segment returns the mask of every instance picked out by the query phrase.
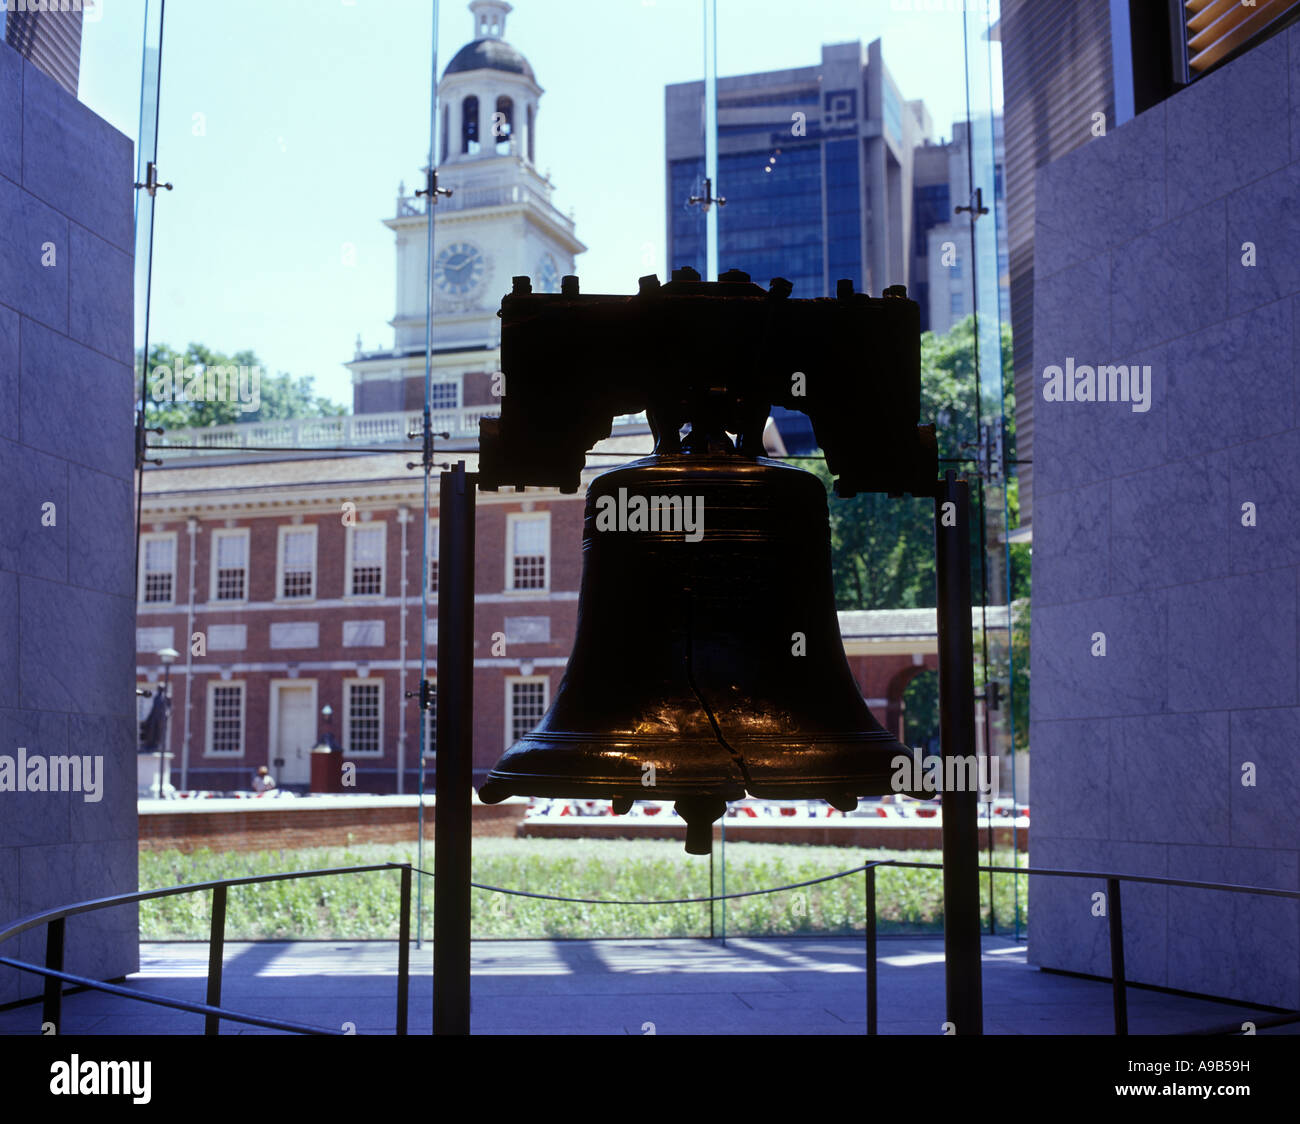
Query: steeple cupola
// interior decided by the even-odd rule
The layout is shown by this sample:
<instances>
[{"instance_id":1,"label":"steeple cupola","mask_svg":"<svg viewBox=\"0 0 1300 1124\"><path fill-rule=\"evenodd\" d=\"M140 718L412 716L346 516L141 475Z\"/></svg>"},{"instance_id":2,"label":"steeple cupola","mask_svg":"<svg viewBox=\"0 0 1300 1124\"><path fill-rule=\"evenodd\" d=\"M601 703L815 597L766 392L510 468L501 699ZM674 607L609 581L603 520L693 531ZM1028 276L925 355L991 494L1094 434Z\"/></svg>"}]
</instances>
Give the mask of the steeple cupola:
<instances>
[{"instance_id":1,"label":"steeple cupola","mask_svg":"<svg viewBox=\"0 0 1300 1124\"><path fill-rule=\"evenodd\" d=\"M504 0L474 0L469 5L474 21L474 39L461 48L446 67L438 90L443 109L440 164L445 165L486 157L515 156L536 163L535 126L538 99L543 92L526 57L503 39L507 16L513 7Z\"/></svg>"}]
</instances>

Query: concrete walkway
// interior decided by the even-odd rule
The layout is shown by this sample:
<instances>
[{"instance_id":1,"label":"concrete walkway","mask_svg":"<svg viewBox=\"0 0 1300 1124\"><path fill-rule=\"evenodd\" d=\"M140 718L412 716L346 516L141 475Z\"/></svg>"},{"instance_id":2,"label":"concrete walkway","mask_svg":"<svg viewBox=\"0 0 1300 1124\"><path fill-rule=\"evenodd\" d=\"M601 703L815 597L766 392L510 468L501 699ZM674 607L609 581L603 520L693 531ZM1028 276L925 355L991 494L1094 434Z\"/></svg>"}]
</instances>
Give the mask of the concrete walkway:
<instances>
[{"instance_id":1,"label":"concrete walkway","mask_svg":"<svg viewBox=\"0 0 1300 1124\"><path fill-rule=\"evenodd\" d=\"M481 1034L863 1034L865 1030L864 944L861 938L729 939L727 944L705 940L478 941L473 950L473 1032ZM352 1023L359 1034L392 1034L395 1014L396 948L394 942L258 942L226 945L224 1007L329 1027ZM1111 1034L1111 992L1109 984L1044 973L1027 964L1024 944L988 936L982 943L986 1034ZM939 1035L944 1018L942 940L908 937L880 941L879 1033ZM203 1018L100 993L83 992L65 997L63 1034L202 1034ZM1133 988L1128 993L1130 1028L1133 1034L1162 1034L1250 1019L1258 1010ZM203 1002L208 952L203 943L146 943L141 946L142 969L127 984L144 992ZM432 992L431 946L411 955L410 1034L430 1032ZM40 1005L0 1012L0 1034L39 1034ZM223 1022L222 1033L273 1033L261 1029Z\"/></svg>"}]
</instances>

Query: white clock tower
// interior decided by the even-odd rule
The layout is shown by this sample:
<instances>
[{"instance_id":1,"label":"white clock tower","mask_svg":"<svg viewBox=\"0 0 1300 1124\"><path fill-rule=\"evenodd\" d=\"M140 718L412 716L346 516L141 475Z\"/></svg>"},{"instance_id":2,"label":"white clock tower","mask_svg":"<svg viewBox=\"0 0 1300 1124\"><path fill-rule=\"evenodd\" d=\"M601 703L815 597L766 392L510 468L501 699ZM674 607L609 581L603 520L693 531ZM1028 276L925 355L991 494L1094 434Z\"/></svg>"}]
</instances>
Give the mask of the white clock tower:
<instances>
[{"instance_id":1,"label":"white clock tower","mask_svg":"<svg viewBox=\"0 0 1300 1124\"><path fill-rule=\"evenodd\" d=\"M495 404L490 395L491 374L499 365L499 320L496 314L514 275L530 276L534 291L559 292L561 276L575 272L574 256L587 248L575 237L573 221L551 205L552 183L537 170L536 130L541 89L526 58L502 38L511 5L501 0L473 0L474 38L454 55L439 81L439 147L434 229L433 313L434 411ZM396 308L393 348L378 352L358 352L347 365L353 374L355 414L421 409L423 402L427 262L427 197L409 196L400 188L396 216L384 221L396 236Z\"/></svg>"}]
</instances>

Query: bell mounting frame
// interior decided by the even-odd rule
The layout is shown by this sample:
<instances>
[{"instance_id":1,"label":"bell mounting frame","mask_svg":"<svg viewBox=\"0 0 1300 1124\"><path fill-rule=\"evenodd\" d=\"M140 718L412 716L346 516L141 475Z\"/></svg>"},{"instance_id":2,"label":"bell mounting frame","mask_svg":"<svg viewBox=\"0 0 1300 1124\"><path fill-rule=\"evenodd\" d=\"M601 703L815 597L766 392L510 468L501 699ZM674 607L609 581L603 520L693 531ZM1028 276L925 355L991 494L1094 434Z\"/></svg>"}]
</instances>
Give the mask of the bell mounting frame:
<instances>
[{"instance_id":1,"label":"bell mounting frame","mask_svg":"<svg viewBox=\"0 0 1300 1124\"><path fill-rule=\"evenodd\" d=\"M703 282L693 269L677 269L666 285L653 275L641 277L637 295L580 295L577 277L564 277L561 294L532 293L528 277L516 277L501 306L501 368L505 383L500 416L480 419L479 488L553 487L570 494L578 490L587 452L610 434L614 417L646 411L658 452L731 449L749 458L763 455L762 431L774 404L807 415L842 498L866 491L933 497L938 466L934 425L918 425L920 406L919 307L901 286L889 287L881 299L854 292L851 280L838 281L836 298L793 298L791 282L775 277L766 291L737 269L722 274L717 282Z\"/></svg>"}]
</instances>

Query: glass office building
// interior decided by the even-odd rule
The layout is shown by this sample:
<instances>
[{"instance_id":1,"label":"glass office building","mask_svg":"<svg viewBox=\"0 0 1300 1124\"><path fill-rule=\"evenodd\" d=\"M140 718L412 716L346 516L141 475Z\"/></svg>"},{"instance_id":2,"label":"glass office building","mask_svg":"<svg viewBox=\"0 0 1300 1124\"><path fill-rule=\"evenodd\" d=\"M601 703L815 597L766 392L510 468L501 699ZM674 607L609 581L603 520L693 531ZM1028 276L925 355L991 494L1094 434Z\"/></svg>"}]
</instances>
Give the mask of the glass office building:
<instances>
[{"instance_id":1,"label":"glass office building","mask_svg":"<svg viewBox=\"0 0 1300 1124\"><path fill-rule=\"evenodd\" d=\"M718 269L741 269L763 286L778 275L792 281L794 297L831 296L839 279L850 279L858 290L878 294L888 284L912 284L914 151L931 143L931 123L922 101L905 102L882 61L880 39L863 48L861 41L823 46L819 66L722 78L717 81L717 180L712 192L726 200L718 209ZM670 85L666 92L667 201L669 265L706 272L706 216L702 206L689 200L705 193L705 136L701 125L704 82ZM811 452L813 435L805 417L776 409L775 419L789 452ZM936 212L928 216L931 223L952 217Z\"/></svg>"}]
</instances>

